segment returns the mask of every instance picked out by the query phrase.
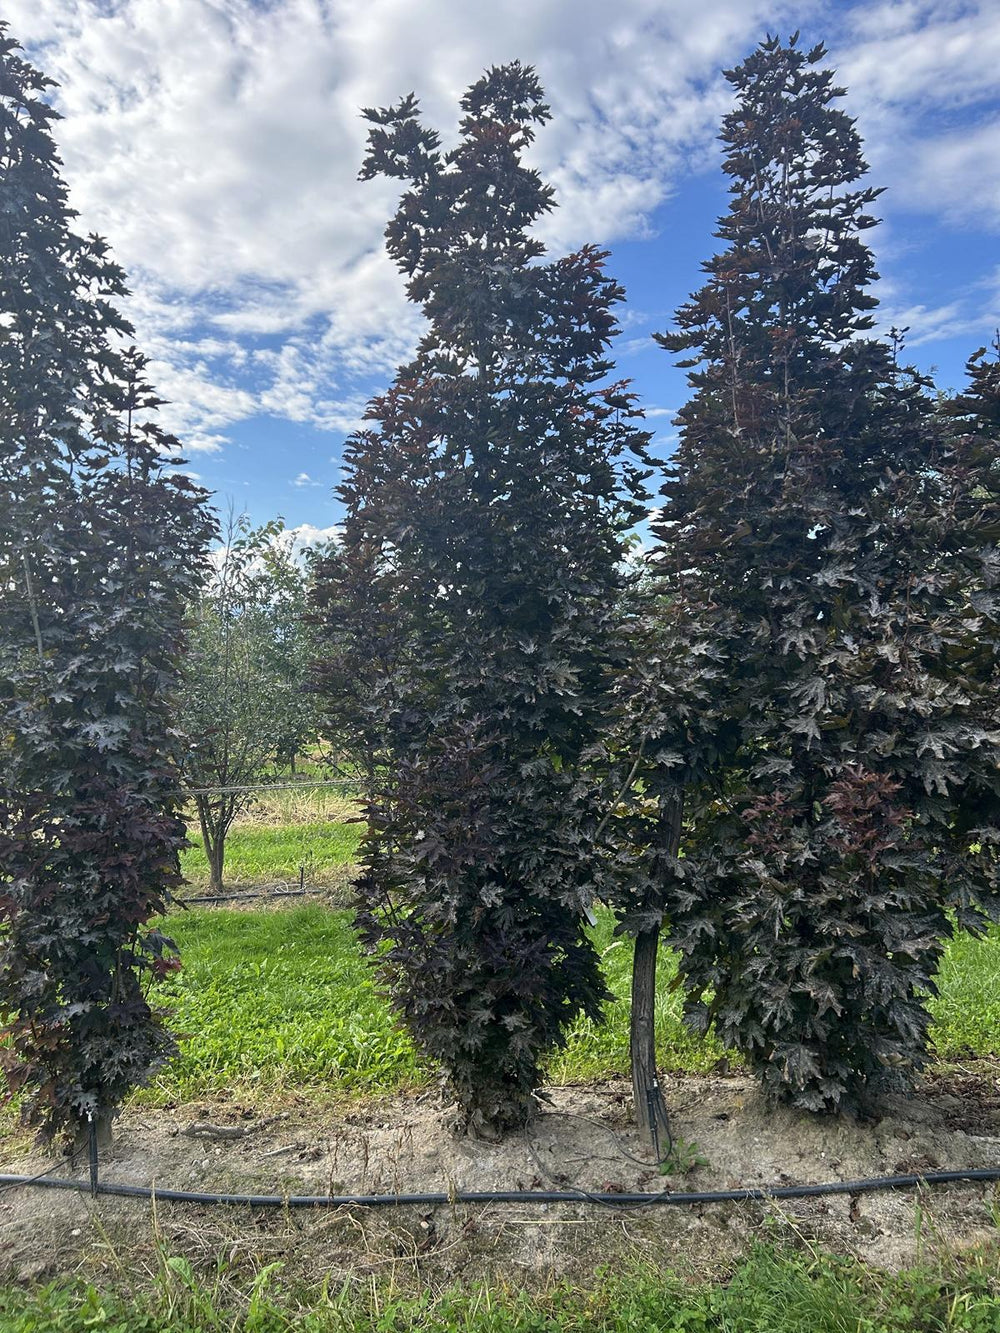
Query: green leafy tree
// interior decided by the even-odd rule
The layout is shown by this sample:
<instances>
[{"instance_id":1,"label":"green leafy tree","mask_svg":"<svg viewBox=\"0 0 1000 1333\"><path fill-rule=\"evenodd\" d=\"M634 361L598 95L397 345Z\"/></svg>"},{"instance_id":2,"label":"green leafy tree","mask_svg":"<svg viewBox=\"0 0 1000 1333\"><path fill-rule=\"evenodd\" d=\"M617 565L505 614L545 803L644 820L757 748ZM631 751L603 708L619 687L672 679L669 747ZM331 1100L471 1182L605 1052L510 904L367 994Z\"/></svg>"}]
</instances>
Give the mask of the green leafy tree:
<instances>
[{"instance_id":1,"label":"green leafy tree","mask_svg":"<svg viewBox=\"0 0 1000 1333\"><path fill-rule=\"evenodd\" d=\"M309 596L315 562L322 556L335 559L336 541L325 541L318 546L306 545L297 551L294 530L289 531L280 520L264 529L271 534L268 541L257 541L258 559L255 575L271 626L262 648L262 661L272 678L280 683L280 707L277 711L278 732L275 748L275 765L295 773L298 756L320 743L321 711L318 697L311 685L311 666L320 651Z\"/></svg>"},{"instance_id":2,"label":"green leafy tree","mask_svg":"<svg viewBox=\"0 0 1000 1333\"><path fill-rule=\"evenodd\" d=\"M664 890L689 992L688 1016L743 1051L771 1091L813 1110L865 1102L891 1068L907 1079L924 1061L934 971L954 924L976 931L996 908L995 826L998 773L994 614L996 510L988 475L992 443L960 447L943 430L924 381L897 367L896 346L870 339L874 263L863 239L878 191L858 184L866 171L861 144L818 46L808 52L793 40L769 39L728 76L737 99L721 130L732 199L717 233L726 247L705 265L706 283L677 314L677 332L659 338L668 350L686 353L693 395L680 414L681 437L659 524L661 575L693 643L713 642L712 658L692 656L690 672L705 694L682 747L689 829L682 860L669 865Z\"/></svg>"},{"instance_id":3,"label":"green leafy tree","mask_svg":"<svg viewBox=\"0 0 1000 1333\"><path fill-rule=\"evenodd\" d=\"M51 83L18 56L18 46L0 25L0 631L0 1065L10 1090L21 1090L24 1117L48 1135L78 1133L95 1117L103 1137L121 1100L174 1052L174 1043L146 998L148 978L175 965L169 942L149 922L163 912L179 879L178 854L186 835L178 804L178 742L174 716L185 604L196 586L211 527L200 492L177 469L176 443L151 423L157 402L145 384L143 357L122 347L132 331L115 304L125 293L124 278L100 240L75 235L50 128L55 115L44 99Z\"/></svg>"},{"instance_id":4,"label":"green leafy tree","mask_svg":"<svg viewBox=\"0 0 1000 1333\"><path fill-rule=\"evenodd\" d=\"M313 652L312 630L306 618L308 573L282 541L283 525L279 519L254 530L245 516L230 516L214 566L192 608L183 687L183 723L190 740L184 759L184 776L196 808L210 873L210 892L222 893L226 841L234 819L254 801L253 787L274 774L276 766L288 763L301 746L316 735L317 707L307 679Z\"/></svg>"},{"instance_id":5,"label":"green leafy tree","mask_svg":"<svg viewBox=\"0 0 1000 1333\"><path fill-rule=\"evenodd\" d=\"M364 778L369 818L358 917L369 945L385 944L395 998L418 1045L444 1068L466 1125L488 1135L525 1122L543 1054L564 1041L567 1027L581 1010L597 1019L606 993L595 952L583 931L585 906L603 888L595 782L581 761L606 724L610 673L623 654L621 616L625 535L640 514L645 436L626 386L607 384L607 351L623 291L604 271L605 254L592 248L546 262L530 226L552 207L552 192L520 158L549 114L534 72L516 63L490 70L462 99L461 141L447 153L419 121L415 98L366 114L371 126L363 178L385 176L411 184L386 232L389 247L428 323L416 357L367 411L372 426L349 442L343 498L348 512L337 562L321 567L318 600L332 649L323 675L338 738L347 737Z\"/></svg>"}]
</instances>

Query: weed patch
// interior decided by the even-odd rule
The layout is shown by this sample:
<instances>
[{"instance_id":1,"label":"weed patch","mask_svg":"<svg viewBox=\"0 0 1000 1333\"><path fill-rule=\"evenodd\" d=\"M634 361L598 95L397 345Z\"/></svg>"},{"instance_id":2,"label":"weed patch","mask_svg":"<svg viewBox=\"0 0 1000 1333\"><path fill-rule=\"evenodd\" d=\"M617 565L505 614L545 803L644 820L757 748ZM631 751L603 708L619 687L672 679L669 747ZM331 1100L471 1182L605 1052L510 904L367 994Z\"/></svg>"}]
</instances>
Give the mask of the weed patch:
<instances>
[{"instance_id":1,"label":"weed patch","mask_svg":"<svg viewBox=\"0 0 1000 1333\"><path fill-rule=\"evenodd\" d=\"M585 1291L563 1283L535 1294L508 1285L477 1283L440 1291L403 1291L387 1280L300 1289L283 1286L280 1264L264 1266L245 1290L228 1280L224 1261L212 1278L198 1278L187 1260L165 1256L149 1289L129 1296L83 1284L53 1283L27 1294L23 1289L0 1289L0 1324L7 1333L85 1333L96 1328L108 1333L269 1333L360 1333L377 1329L399 1333L626 1333L641 1328L669 1333L859 1333L992 1333L1000 1324L1000 1286L995 1253L976 1254L938 1266L891 1275L810 1248L800 1252L758 1243L725 1282L689 1284L650 1268L615 1275L603 1274Z\"/></svg>"}]
</instances>

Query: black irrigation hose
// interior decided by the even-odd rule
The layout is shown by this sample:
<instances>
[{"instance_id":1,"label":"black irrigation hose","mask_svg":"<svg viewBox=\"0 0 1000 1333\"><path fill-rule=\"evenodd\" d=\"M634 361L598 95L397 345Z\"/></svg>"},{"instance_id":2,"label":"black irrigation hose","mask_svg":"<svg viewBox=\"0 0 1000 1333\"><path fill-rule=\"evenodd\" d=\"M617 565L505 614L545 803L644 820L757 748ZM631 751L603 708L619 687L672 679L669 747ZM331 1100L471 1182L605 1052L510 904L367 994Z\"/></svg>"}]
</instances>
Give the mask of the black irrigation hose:
<instances>
[{"instance_id":1,"label":"black irrigation hose","mask_svg":"<svg viewBox=\"0 0 1000 1333\"><path fill-rule=\"evenodd\" d=\"M307 896L315 891L310 889L298 889L294 890L269 890L262 892L236 892L219 895L188 897L176 900L184 906L198 905L240 900L251 900Z\"/></svg>"},{"instance_id":2,"label":"black irrigation hose","mask_svg":"<svg viewBox=\"0 0 1000 1333\"><path fill-rule=\"evenodd\" d=\"M4 1179L11 1179L17 1182L0 1188L0 1195L7 1193L11 1190L33 1184L51 1175L64 1164L61 1162L57 1162L52 1166L32 1176L26 1177L7 1177Z\"/></svg>"},{"instance_id":3,"label":"black irrigation hose","mask_svg":"<svg viewBox=\"0 0 1000 1333\"><path fill-rule=\"evenodd\" d=\"M372 1195L306 1195L294 1196L213 1193L100 1182L95 1189L98 1194L152 1200L272 1208L361 1206L365 1207L430 1206L458 1203L477 1204L533 1204L594 1202L615 1207L631 1207L654 1204L695 1205L729 1202L750 1202L862 1193L958 1182L1000 1182L1000 1168L932 1172L800 1185L779 1185L684 1193L592 1193L552 1190L529 1190L438 1193L407 1193ZM37 1177L0 1174L0 1187L29 1186L87 1192L92 1188L88 1182L52 1177Z\"/></svg>"}]
</instances>

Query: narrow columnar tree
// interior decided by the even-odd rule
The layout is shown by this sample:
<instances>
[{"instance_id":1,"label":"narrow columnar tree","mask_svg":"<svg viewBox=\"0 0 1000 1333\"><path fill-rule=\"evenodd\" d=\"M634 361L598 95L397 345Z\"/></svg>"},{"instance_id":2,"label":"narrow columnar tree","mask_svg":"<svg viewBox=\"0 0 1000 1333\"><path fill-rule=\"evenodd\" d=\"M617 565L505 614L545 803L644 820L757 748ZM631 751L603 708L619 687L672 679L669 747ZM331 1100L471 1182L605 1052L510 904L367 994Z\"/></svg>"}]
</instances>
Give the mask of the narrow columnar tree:
<instances>
[{"instance_id":1,"label":"narrow columnar tree","mask_svg":"<svg viewBox=\"0 0 1000 1333\"><path fill-rule=\"evenodd\" d=\"M664 585L688 619L688 637L716 641L715 681L688 737L685 765L691 832L670 884L672 926L689 992L689 1016L743 1051L771 1090L809 1109L831 1109L864 1101L891 1067L908 1077L924 1060L934 970L954 924L976 930L996 905L995 831L998 747L995 662L995 491L984 484L993 444L961 445L943 430L924 381L896 367L896 347L870 338L874 264L863 238L878 191L858 184L866 171L861 143L819 47L806 52L793 40L768 40L728 76L737 99L721 131L732 198L717 232L726 247L705 265L706 283L677 314L678 331L659 339L667 349L686 353L693 395L680 414L681 437L658 529Z\"/></svg>"},{"instance_id":2,"label":"narrow columnar tree","mask_svg":"<svg viewBox=\"0 0 1000 1333\"><path fill-rule=\"evenodd\" d=\"M525 1122L542 1055L559 1044L577 1013L598 1017L605 992L595 951L583 932L585 906L601 888L602 870L594 839L600 813L580 759L604 726L610 670L621 653L620 612L625 534L639 515L646 435L632 422L637 413L624 385L609 385L607 351L623 291L604 271L605 254L591 247L547 262L531 225L553 206L552 191L520 159L549 112L533 71L516 63L491 70L463 97L460 143L448 153L420 122L412 95L390 109L365 112L371 127L363 177L388 176L410 184L387 231L388 245L428 323L416 357L368 409L371 424L348 445L343 540L319 593L333 646L326 685L365 773L370 825L359 889L362 927L370 944L386 942L397 1002L419 1046L442 1065L468 1125L485 1134Z\"/></svg>"},{"instance_id":3,"label":"narrow columnar tree","mask_svg":"<svg viewBox=\"0 0 1000 1333\"><path fill-rule=\"evenodd\" d=\"M113 1109L173 1051L173 1042L145 998L149 974L173 966L168 941L148 924L168 903L186 833L179 809L176 734L172 714L185 604L194 591L209 530L201 493L177 472L176 444L149 422L157 403L145 383L142 356L122 348L131 331L114 303L125 294L123 275L100 240L75 236L50 129L54 114L44 99L49 82L20 58L17 45L0 29L0 531L0 1064L9 1088L22 1091L25 1118L48 1135L78 1132L94 1116L105 1133Z\"/></svg>"}]
</instances>

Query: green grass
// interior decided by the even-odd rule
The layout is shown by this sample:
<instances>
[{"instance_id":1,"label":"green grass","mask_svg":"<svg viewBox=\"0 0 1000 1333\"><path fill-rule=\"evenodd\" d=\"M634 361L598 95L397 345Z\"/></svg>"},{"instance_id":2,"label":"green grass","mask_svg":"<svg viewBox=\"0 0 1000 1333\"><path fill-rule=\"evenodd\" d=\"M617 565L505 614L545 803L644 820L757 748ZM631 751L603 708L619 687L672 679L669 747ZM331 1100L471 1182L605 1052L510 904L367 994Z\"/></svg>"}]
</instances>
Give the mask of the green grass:
<instances>
[{"instance_id":1,"label":"green grass","mask_svg":"<svg viewBox=\"0 0 1000 1333\"><path fill-rule=\"evenodd\" d=\"M602 1025L581 1017L572 1028L566 1049L551 1060L549 1074L554 1084L594 1079L627 1073L629 1069L629 1009L633 947L631 940L613 936L614 918L610 911L605 910L598 913L598 926L590 933L601 955L604 972L615 999L605 1007L605 1020ZM726 1052L713 1035L703 1040L686 1028L682 1018L683 997L680 988L674 988L678 973L676 954L666 949L661 952L657 967L656 1044L659 1065L662 1070L701 1073L711 1070Z\"/></svg>"},{"instance_id":2,"label":"green grass","mask_svg":"<svg viewBox=\"0 0 1000 1333\"><path fill-rule=\"evenodd\" d=\"M277 775L273 778L283 789L256 792L251 804L238 814L227 838L224 877L227 886L272 885L282 881L296 885L303 866L307 883L320 886L344 882L346 869L354 863L365 826L357 820L360 808L356 794L345 784L314 786L304 779L299 786L287 775ZM194 809L189 812L189 837L192 844L181 856L181 869L187 880L199 890L209 882L209 870Z\"/></svg>"},{"instance_id":3,"label":"green grass","mask_svg":"<svg viewBox=\"0 0 1000 1333\"><path fill-rule=\"evenodd\" d=\"M178 926L187 969L177 989L177 1024L197 1035L162 1084L201 1090L223 1085L230 1075L277 1086L283 1079L306 1082L337 1080L344 1087L390 1088L415 1076L416 1062L375 991L366 965L359 959L345 919L280 913L269 923L217 911L209 916L193 915ZM237 821L227 842L226 885L297 883L301 865L311 885L343 883L356 856L364 825L352 821L358 810L356 799L342 788L305 786L301 789L266 793ZM999 928L980 941L961 935L949 945L939 973L940 995L930 1001L934 1048L941 1059L1000 1056L1000 932ZM552 1057L548 1074L557 1083L624 1074L628 1068L628 1008L632 949L629 941L613 937L613 917L605 912L593 934L616 1002L608 1005L603 1025L581 1018L571 1031L567 1048ZM663 1070L697 1073L709 1072L723 1055L740 1062L713 1037L698 1039L684 1026L675 957L664 949L658 970L656 1041ZM183 854L183 871L198 893L208 882L208 866L200 844ZM234 1027L226 1007L240 1003L245 1016ZM370 1043L372 1066L365 1071L362 1052ZM280 1025L274 1043L266 1026L271 1020ZM240 943L235 952L228 946L234 932ZM370 1041L360 1028L367 1022Z\"/></svg>"},{"instance_id":4,"label":"green grass","mask_svg":"<svg viewBox=\"0 0 1000 1333\"><path fill-rule=\"evenodd\" d=\"M290 1089L387 1092L428 1076L379 991L372 968L359 952L348 913L314 905L264 912L196 908L170 917L167 928L180 947L184 969L160 987L160 996L171 1008L170 1026L183 1036L180 1055L143 1096L162 1101L195 1098L241 1086L244 1091L271 1094ZM604 1027L582 1019L572 1030L567 1048L552 1060L549 1075L554 1083L593 1079L627 1073L631 946L612 937L612 914L605 912L594 935L618 1002L609 1003ZM696 1040L682 1025L680 992L669 989L677 968L669 952L660 964L657 1039L662 1068L696 1072L710 1069L724 1052L717 1042Z\"/></svg>"},{"instance_id":5,"label":"green grass","mask_svg":"<svg viewBox=\"0 0 1000 1333\"><path fill-rule=\"evenodd\" d=\"M348 914L315 904L266 912L196 909L171 916L167 927L181 948L184 969L159 989L172 1009L171 1026L185 1036L180 1055L144 1095L160 1101L194 1098L234 1088L270 1095L293 1089L376 1093L393 1091L429 1077L379 991L373 969L359 952ZM941 995L931 1002L937 1053L942 1057L1000 1055L1000 932L977 942L963 935L950 945L941 972ZM603 912L594 935L615 1000L607 1006L604 1026L580 1019L571 1030L567 1047L551 1059L547 1076L557 1084L627 1074L631 943L613 937L611 913ZM658 972L657 1050L661 1069L693 1073L708 1072L725 1052L716 1039L697 1039L682 1025L680 989L673 989L677 961L664 949Z\"/></svg>"},{"instance_id":6,"label":"green grass","mask_svg":"<svg viewBox=\"0 0 1000 1333\"><path fill-rule=\"evenodd\" d=\"M1000 927L994 927L986 937L977 940L966 934L959 934L949 945L938 974L939 995L928 1003L935 1022L931 1033L938 1056L947 1059L966 1056L1000 1056Z\"/></svg>"},{"instance_id":7,"label":"green grass","mask_svg":"<svg viewBox=\"0 0 1000 1333\"><path fill-rule=\"evenodd\" d=\"M356 1091L383 1090L402 1086L418 1077L414 1054L408 1039L397 1029L386 1005L376 991L372 969L359 953L348 913L314 905L263 913L198 908L170 917L166 927L181 948L184 968L160 988L161 999L171 1007L171 1027L184 1036L179 1057L159 1075L145 1097L159 1100L186 1099L239 1086L268 1095L296 1088Z\"/></svg>"},{"instance_id":8,"label":"green grass","mask_svg":"<svg viewBox=\"0 0 1000 1333\"><path fill-rule=\"evenodd\" d=\"M362 833L361 824L331 823L318 820L277 826L248 822L235 825L226 842L225 885L272 884L283 880L294 886L299 880L300 866L304 866L306 881L312 884L321 884L337 878L337 870L354 862ZM200 840L181 855L182 872L190 883L203 887L208 881L210 871Z\"/></svg>"},{"instance_id":9,"label":"green grass","mask_svg":"<svg viewBox=\"0 0 1000 1333\"><path fill-rule=\"evenodd\" d=\"M436 1294L429 1291L401 1293L385 1282L299 1291L282 1289L280 1265L263 1269L247 1291L226 1283L223 1262L214 1278L200 1281L184 1258L167 1257L148 1288L127 1296L81 1284L54 1283L29 1293L22 1288L0 1288L0 1328L6 1333L288 1333L519 1333L816 1333L993 1333L1000 1327L1000 1290L995 1255L984 1254L895 1275L874 1272L857 1261L808 1250L797 1252L757 1243L727 1282L683 1284L671 1275L644 1269L618 1274L601 1274L586 1290L563 1284L544 1294L470 1282Z\"/></svg>"}]
</instances>

